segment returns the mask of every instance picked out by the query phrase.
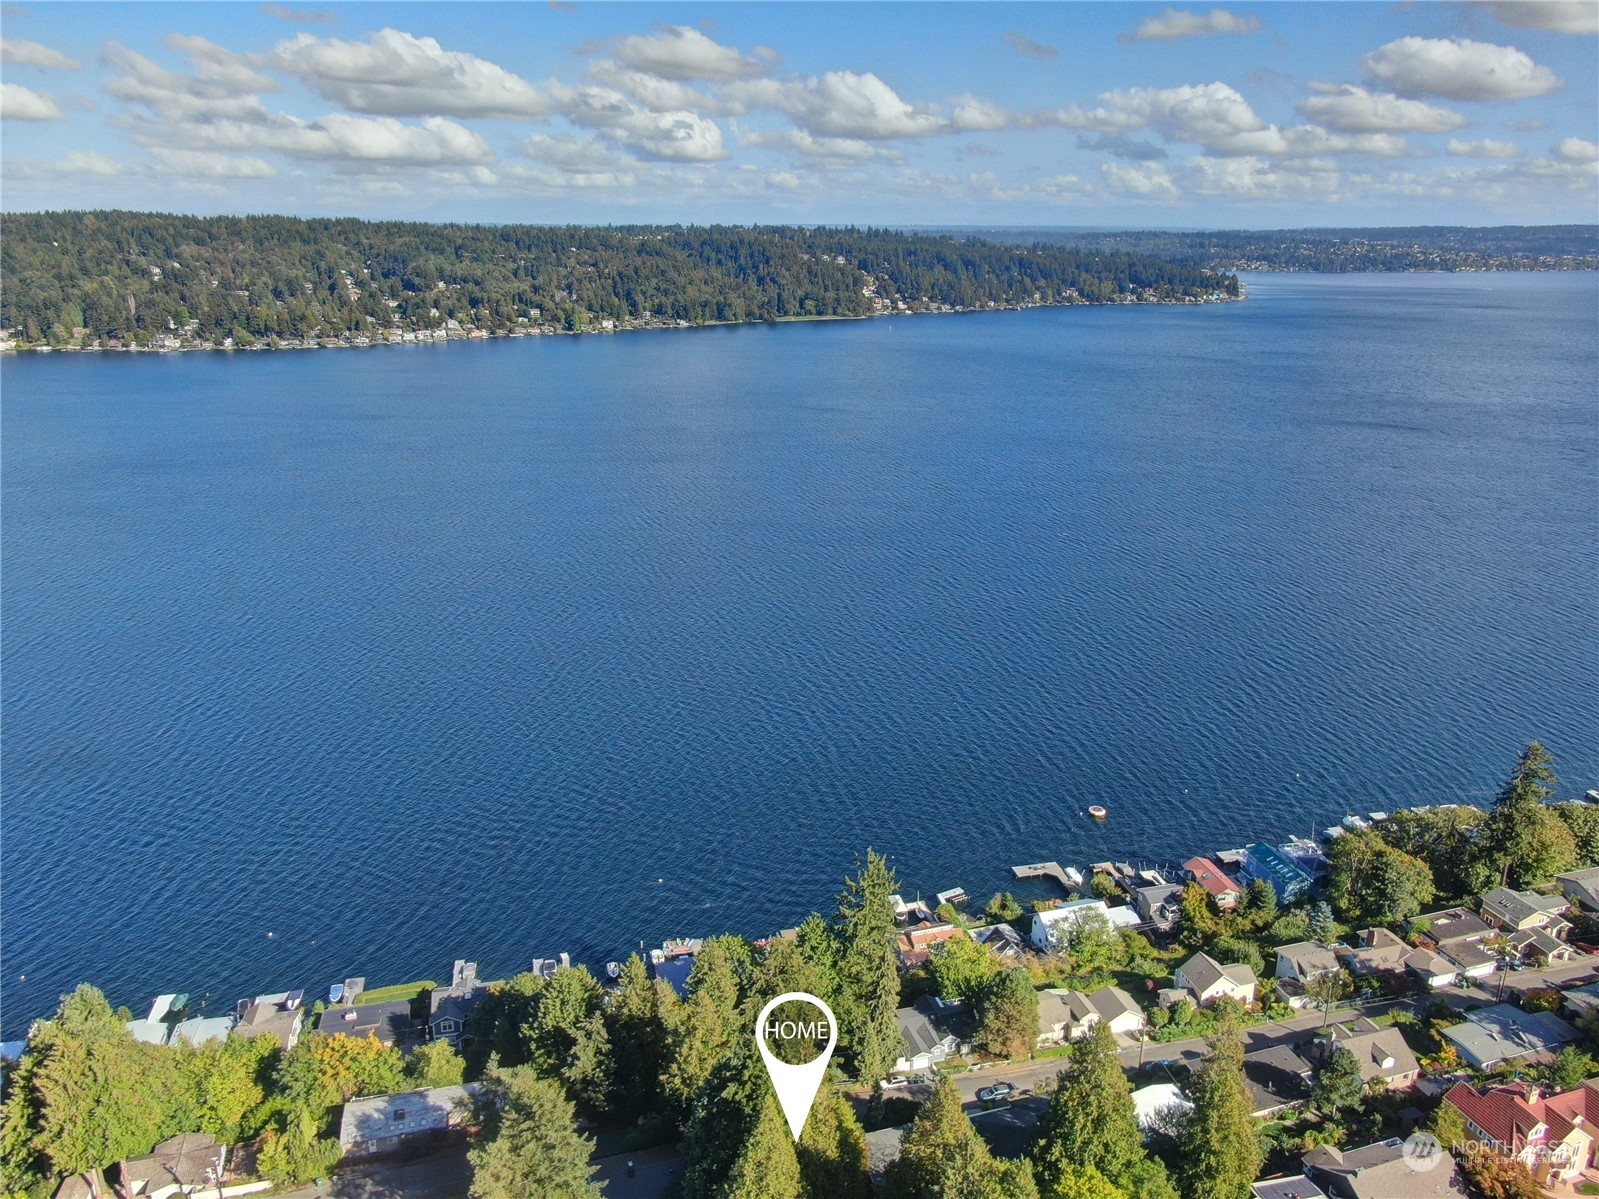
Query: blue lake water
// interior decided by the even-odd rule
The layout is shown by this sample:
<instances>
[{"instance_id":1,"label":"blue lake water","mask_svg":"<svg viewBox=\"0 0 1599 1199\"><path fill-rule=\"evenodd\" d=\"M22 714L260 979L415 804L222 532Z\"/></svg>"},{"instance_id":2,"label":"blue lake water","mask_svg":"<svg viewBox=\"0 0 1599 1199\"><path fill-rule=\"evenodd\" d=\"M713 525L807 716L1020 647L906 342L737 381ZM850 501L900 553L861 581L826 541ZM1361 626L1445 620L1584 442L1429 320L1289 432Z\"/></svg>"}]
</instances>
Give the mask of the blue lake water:
<instances>
[{"instance_id":1,"label":"blue lake water","mask_svg":"<svg viewBox=\"0 0 1599 1199\"><path fill-rule=\"evenodd\" d=\"M1158 859L1310 830L1350 812L1445 800L1487 802L1528 738L1551 745L1571 795L1599 780L1599 276L1254 276L1246 303L1197 307L1071 309L308 353L26 356L4 362L4 1019L10 1036L82 978L135 1008L166 989L208 996L213 1011L243 995L363 974L374 984L446 974L452 957L476 957L491 977L562 949L598 963L646 940L731 930L762 936L830 902L855 853L869 844L892 854L908 894L958 885L985 896L1024 860Z\"/></svg>"}]
</instances>

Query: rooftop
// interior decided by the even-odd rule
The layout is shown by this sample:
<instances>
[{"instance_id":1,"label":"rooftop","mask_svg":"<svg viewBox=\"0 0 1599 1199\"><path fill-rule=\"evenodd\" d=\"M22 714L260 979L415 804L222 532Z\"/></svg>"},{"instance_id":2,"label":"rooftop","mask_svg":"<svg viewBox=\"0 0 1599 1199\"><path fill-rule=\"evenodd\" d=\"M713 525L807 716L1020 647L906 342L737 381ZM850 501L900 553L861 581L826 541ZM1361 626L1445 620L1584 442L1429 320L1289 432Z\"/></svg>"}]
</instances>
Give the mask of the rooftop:
<instances>
[{"instance_id":1,"label":"rooftop","mask_svg":"<svg viewBox=\"0 0 1599 1199\"><path fill-rule=\"evenodd\" d=\"M474 1099L480 1090L478 1083L421 1089L406 1092L353 1099L344 1105L339 1134L340 1147L346 1149L364 1142L389 1138L404 1134L442 1129L465 1124L470 1117Z\"/></svg>"}]
</instances>

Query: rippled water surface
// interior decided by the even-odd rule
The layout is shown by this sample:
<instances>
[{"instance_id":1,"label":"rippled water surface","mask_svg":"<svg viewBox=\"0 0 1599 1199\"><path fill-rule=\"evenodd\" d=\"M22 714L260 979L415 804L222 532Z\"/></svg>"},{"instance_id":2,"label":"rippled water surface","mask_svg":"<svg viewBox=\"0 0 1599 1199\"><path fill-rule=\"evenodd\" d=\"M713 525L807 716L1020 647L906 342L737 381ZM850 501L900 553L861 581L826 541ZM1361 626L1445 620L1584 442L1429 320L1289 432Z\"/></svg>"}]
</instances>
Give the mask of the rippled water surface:
<instances>
[{"instance_id":1,"label":"rippled water surface","mask_svg":"<svg viewBox=\"0 0 1599 1199\"><path fill-rule=\"evenodd\" d=\"M246 994L363 974L376 983L441 975L461 955L498 974L560 949L600 962L643 940L729 929L763 935L826 903L861 846L890 851L909 893L958 885L986 895L1018 861L1171 857L1409 802L1488 799L1528 737L1551 744L1571 792L1599 783L1599 280L1594 275L1255 277L1245 304L1006 313L315 353L17 357L4 363L4 1003L9 1035L83 977L134 1007L164 989L210 995L213 1009Z\"/></svg>"}]
</instances>

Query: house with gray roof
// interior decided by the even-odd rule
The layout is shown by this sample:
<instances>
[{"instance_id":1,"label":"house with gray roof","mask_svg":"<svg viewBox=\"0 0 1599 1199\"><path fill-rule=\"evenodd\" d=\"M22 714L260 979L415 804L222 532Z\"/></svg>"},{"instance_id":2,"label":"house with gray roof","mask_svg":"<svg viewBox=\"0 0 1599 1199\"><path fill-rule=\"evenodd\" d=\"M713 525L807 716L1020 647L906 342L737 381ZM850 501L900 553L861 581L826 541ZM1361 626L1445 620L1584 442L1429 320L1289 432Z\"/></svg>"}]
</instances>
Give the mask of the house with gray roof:
<instances>
[{"instance_id":1,"label":"house with gray roof","mask_svg":"<svg viewBox=\"0 0 1599 1199\"><path fill-rule=\"evenodd\" d=\"M1091 993L1052 988L1039 992L1040 1045L1056 1044L1085 1037L1101 1022L1106 1022L1114 1036L1129 1036L1143 1028L1145 1019L1142 1009L1128 993L1118 987L1107 986Z\"/></svg>"},{"instance_id":2,"label":"house with gray roof","mask_svg":"<svg viewBox=\"0 0 1599 1199\"><path fill-rule=\"evenodd\" d=\"M1441 947L1460 940L1477 941L1493 934L1495 928L1476 913L1462 907L1457 907L1416 916L1408 926Z\"/></svg>"},{"instance_id":3,"label":"house with gray roof","mask_svg":"<svg viewBox=\"0 0 1599 1199\"><path fill-rule=\"evenodd\" d=\"M1144 922L1163 929L1168 929L1175 925L1181 917L1180 898L1184 887L1180 884L1159 884L1137 888L1133 894L1134 905Z\"/></svg>"},{"instance_id":4,"label":"house with gray roof","mask_svg":"<svg viewBox=\"0 0 1599 1199\"><path fill-rule=\"evenodd\" d=\"M1420 1076L1420 1065L1400 1030L1395 1027L1376 1027L1362 1020L1352 1031L1337 1026L1330 1031L1322 1048L1322 1054L1329 1054L1337 1049L1345 1049L1353 1054L1359 1067L1362 1080L1367 1086L1380 1085L1391 1090L1404 1090L1413 1086Z\"/></svg>"},{"instance_id":5,"label":"house with gray roof","mask_svg":"<svg viewBox=\"0 0 1599 1199\"><path fill-rule=\"evenodd\" d=\"M1539 966L1545 966L1573 960L1577 952L1572 945L1551 935L1543 928L1529 928L1509 935L1509 945L1513 952L1523 961Z\"/></svg>"},{"instance_id":6,"label":"house with gray roof","mask_svg":"<svg viewBox=\"0 0 1599 1199\"><path fill-rule=\"evenodd\" d=\"M160 1143L147 1155L120 1162L120 1185L118 1193L128 1199L169 1199L174 1196L194 1194L203 1189L219 1188L227 1157L227 1146L221 1144L210 1134L192 1132L180 1134Z\"/></svg>"},{"instance_id":7,"label":"house with gray roof","mask_svg":"<svg viewBox=\"0 0 1599 1199\"><path fill-rule=\"evenodd\" d=\"M1275 1045L1244 1054L1242 1066L1247 1087L1251 1095L1252 1113L1256 1118L1264 1118L1296 1106L1310 1098L1313 1064L1289 1045Z\"/></svg>"},{"instance_id":8,"label":"house with gray roof","mask_svg":"<svg viewBox=\"0 0 1599 1199\"><path fill-rule=\"evenodd\" d=\"M1480 901L1482 915L1499 928L1512 933L1535 928L1541 929L1553 936L1563 937L1571 926L1563 914L1570 903L1563 895L1547 896L1528 891L1520 891L1499 887L1484 893Z\"/></svg>"},{"instance_id":9,"label":"house with gray roof","mask_svg":"<svg viewBox=\"0 0 1599 1199\"><path fill-rule=\"evenodd\" d=\"M1556 881L1567 900L1586 912L1599 912L1599 866L1555 875Z\"/></svg>"},{"instance_id":10,"label":"house with gray roof","mask_svg":"<svg viewBox=\"0 0 1599 1199\"><path fill-rule=\"evenodd\" d=\"M895 1013L902 1040L902 1054L893 1067L893 1073L917 1073L929 1070L958 1051L960 1042L953 1034L937 1028L925 1014L915 1008L901 1008Z\"/></svg>"},{"instance_id":11,"label":"house with gray roof","mask_svg":"<svg viewBox=\"0 0 1599 1199\"><path fill-rule=\"evenodd\" d=\"M338 1139L344 1160L367 1158L437 1145L464 1133L473 1121L475 1100L481 1089L480 1084L463 1084L353 1099L343 1106Z\"/></svg>"},{"instance_id":12,"label":"house with gray roof","mask_svg":"<svg viewBox=\"0 0 1599 1199\"><path fill-rule=\"evenodd\" d=\"M1026 952L1026 944L1018 931L1008 922L967 929L967 934L971 939L988 947L993 954L1006 964L1019 964Z\"/></svg>"},{"instance_id":13,"label":"house with gray roof","mask_svg":"<svg viewBox=\"0 0 1599 1199\"><path fill-rule=\"evenodd\" d=\"M479 982L477 976L477 963L458 959L453 962L450 986L434 988L430 995L430 1012L428 1022L428 1035L430 1039L447 1041L453 1046L460 1047L470 1044L472 1039L468 1029L468 1024L488 991L487 985Z\"/></svg>"},{"instance_id":14,"label":"house with gray roof","mask_svg":"<svg viewBox=\"0 0 1599 1199\"><path fill-rule=\"evenodd\" d=\"M263 995L248 999L242 999L237 1002L235 1030L242 1036L251 1037L264 1035L272 1037L286 1050L293 1048L298 1040L304 1021L303 990Z\"/></svg>"},{"instance_id":15,"label":"house with gray roof","mask_svg":"<svg viewBox=\"0 0 1599 1199\"><path fill-rule=\"evenodd\" d=\"M420 1030L412 1015L412 1005L409 999L329 1008L322 1013L318 1025L318 1031L328 1035L371 1036L386 1044L405 1045L418 1040Z\"/></svg>"},{"instance_id":16,"label":"house with gray roof","mask_svg":"<svg viewBox=\"0 0 1599 1199\"><path fill-rule=\"evenodd\" d=\"M1391 930L1380 926L1359 931L1356 946L1334 946L1335 952L1346 968L1357 977L1367 977L1402 974L1406 968L1406 959L1413 948Z\"/></svg>"},{"instance_id":17,"label":"house with gray roof","mask_svg":"<svg viewBox=\"0 0 1599 1199\"><path fill-rule=\"evenodd\" d=\"M1224 996L1230 996L1245 1004L1255 1002L1257 979L1251 967L1241 964L1223 965L1201 951L1194 955L1177 968L1174 974L1176 986L1188 991L1198 1006L1204 1007Z\"/></svg>"},{"instance_id":18,"label":"house with gray roof","mask_svg":"<svg viewBox=\"0 0 1599 1199\"><path fill-rule=\"evenodd\" d=\"M1442 1033L1471 1065L1488 1071L1503 1062L1557 1051L1563 1046L1579 1040L1579 1034L1571 1024L1549 1012L1529 1012L1509 1004L1498 1004L1471 1012L1463 1023L1443 1029Z\"/></svg>"},{"instance_id":19,"label":"house with gray roof","mask_svg":"<svg viewBox=\"0 0 1599 1199\"><path fill-rule=\"evenodd\" d=\"M1455 1160L1444 1150L1432 1168L1417 1170L1413 1164L1416 1155L1406 1153L1406 1143L1396 1137L1382 1142L1346 1150L1330 1145L1318 1146L1302 1158L1306 1175L1334 1199L1470 1199Z\"/></svg>"}]
</instances>

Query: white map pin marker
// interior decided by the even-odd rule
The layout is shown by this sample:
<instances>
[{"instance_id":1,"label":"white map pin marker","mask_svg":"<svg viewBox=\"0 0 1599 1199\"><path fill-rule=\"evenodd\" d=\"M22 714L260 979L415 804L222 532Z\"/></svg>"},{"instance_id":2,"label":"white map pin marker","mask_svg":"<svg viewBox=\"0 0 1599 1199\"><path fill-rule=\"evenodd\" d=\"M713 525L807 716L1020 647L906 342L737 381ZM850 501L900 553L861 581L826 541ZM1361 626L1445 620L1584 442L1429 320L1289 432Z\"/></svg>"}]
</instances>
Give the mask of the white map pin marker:
<instances>
[{"instance_id":1,"label":"white map pin marker","mask_svg":"<svg viewBox=\"0 0 1599 1199\"><path fill-rule=\"evenodd\" d=\"M779 995L763 1008L756 1022L755 1040L795 1142L799 1140L809 1112L836 1044L837 1030L833 1013L824 1001L807 993L792 992ZM820 1022L775 1021L768 1029L768 1018L777 1007L789 1001L799 1001L812 1005L825 1015L827 1045L813 1061L801 1064L792 1064L781 1061L767 1048L766 1035L773 1031L782 1039L821 1036Z\"/></svg>"}]
</instances>

